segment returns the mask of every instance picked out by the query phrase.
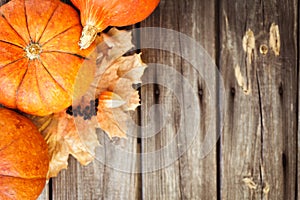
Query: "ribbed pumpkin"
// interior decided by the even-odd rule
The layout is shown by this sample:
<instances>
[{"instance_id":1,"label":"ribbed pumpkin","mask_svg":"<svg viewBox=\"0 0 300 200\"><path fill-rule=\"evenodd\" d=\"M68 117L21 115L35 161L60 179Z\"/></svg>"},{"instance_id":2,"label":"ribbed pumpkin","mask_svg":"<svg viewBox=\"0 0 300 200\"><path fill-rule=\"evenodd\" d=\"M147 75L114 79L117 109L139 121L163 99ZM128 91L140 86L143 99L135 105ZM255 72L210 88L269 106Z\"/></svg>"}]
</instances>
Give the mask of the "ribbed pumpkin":
<instances>
[{"instance_id":1,"label":"ribbed pumpkin","mask_svg":"<svg viewBox=\"0 0 300 200\"><path fill-rule=\"evenodd\" d=\"M85 49L89 47L91 43L95 40L97 33L102 31L109 26L125 26L134 24L143 20L150 15L157 6L161 0L71 0L72 2L80 11L81 22L84 27L81 38L79 44L82 49Z\"/></svg>"},{"instance_id":2,"label":"ribbed pumpkin","mask_svg":"<svg viewBox=\"0 0 300 200\"><path fill-rule=\"evenodd\" d=\"M37 198L42 191L45 185L47 172L49 167L49 159L47 145L45 141L33 123L28 119L10 110L4 108L0 108L0 200L9 200L13 199L20 200L32 200Z\"/></svg>"},{"instance_id":3,"label":"ribbed pumpkin","mask_svg":"<svg viewBox=\"0 0 300 200\"><path fill-rule=\"evenodd\" d=\"M57 0L12 0L0 8L0 25L1 29L0 34L0 103L10 108L16 108L27 113L41 116L61 111L71 105L72 101L73 88L77 73L86 56L90 53L93 47L83 51L80 50L77 43L81 34L82 28L78 14L72 7Z\"/></svg>"}]
</instances>

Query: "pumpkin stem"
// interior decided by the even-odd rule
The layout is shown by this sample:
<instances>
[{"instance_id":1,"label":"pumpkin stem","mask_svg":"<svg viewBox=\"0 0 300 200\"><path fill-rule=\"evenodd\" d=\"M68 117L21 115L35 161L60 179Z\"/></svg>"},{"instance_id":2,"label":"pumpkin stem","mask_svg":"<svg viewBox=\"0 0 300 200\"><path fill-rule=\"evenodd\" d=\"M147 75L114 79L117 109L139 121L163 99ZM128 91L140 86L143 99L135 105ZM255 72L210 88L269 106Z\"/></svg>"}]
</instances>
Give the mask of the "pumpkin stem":
<instances>
[{"instance_id":1,"label":"pumpkin stem","mask_svg":"<svg viewBox=\"0 0 300 200\"><path fill-rule=\"evenodd\" d=\"M26 47L25 48L26 56L31 60L35 59L39 59L40 55L40 54L42 51L42 50L40 45L35 43L32 43L30 44Z\"/></svg>"},{"instance_id":2,"label":"pumpkin stem","mask_svg":"<svg viewBox=\"0 0 300 200\"><path fill-rule=\"evenodd\" d=\"M82 31L82 34L80 40L79 45L81 49L86 49L92 44L96 37L98 32L98 29L94 26L88 24L86 25L85 25Z\"/></svg>"}]
</instances>

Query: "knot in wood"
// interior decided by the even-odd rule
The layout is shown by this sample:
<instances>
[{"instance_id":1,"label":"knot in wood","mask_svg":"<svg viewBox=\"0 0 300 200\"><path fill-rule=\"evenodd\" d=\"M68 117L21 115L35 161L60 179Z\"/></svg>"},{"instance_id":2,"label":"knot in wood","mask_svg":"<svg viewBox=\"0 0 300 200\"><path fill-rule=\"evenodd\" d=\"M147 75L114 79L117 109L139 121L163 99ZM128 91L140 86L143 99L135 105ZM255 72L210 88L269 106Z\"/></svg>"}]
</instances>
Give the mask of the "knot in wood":
<instances>
[{"instance_id":1,"label":"knot in wood","mask_svg":"<svg viewBox=\"0 0 300 200\"><path fill-rule=\"evenodd\" d=\"M283 87L281 83L278 89L278 92L281 97L283 94Z\"/></svg>"},{"instance_id":2,"label":"knot in wood","mask_svg":"<svg viewBox=\"0 0 300 200\"><path fill-rule=\"evenodd\" d=\"M260 45L260 46L259 50L262 55L266 55L268 52L268 46L264 44Z\"/></svg>"},{"instance_id":3,"label":"knot in wood","mask_svg":"<svg viewBox=\"0 0 300 200\"><path fill-rule=\"evenodd\" d=\"M233 96L234 97L235 96L235 92L236 92L234 87L232 87L230 91L232 97Z\"/></svg>"}]
</instances>

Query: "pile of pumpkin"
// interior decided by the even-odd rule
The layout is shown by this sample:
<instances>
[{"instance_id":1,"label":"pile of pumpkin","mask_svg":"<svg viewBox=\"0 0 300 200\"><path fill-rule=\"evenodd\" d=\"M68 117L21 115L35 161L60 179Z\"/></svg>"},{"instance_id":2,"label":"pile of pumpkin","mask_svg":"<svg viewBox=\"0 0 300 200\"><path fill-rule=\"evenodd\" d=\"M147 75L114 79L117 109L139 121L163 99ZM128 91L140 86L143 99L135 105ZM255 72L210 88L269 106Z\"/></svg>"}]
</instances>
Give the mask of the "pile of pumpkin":
<instances>
[{"instance_id":1,"label":"pile of pumpkin","mask_svg":"<svg viewBox=\"0 0 300 200\"><path fill-rule=\"evenodd\" d=\"M61 112L71 106L75 81L82 64L95 48L95 40L97 35L110 26L124 26L134 24L146 18L155 8L160 0L72 0L73 5L78 9L80 13L71 6L57 0L12 0L0 7L0 105L0 161L0 199L36 199L42 191L45 185L49 164L49 156L46 142L33 122L23 115L43 116Z\"/></svg>"}]
</instances>

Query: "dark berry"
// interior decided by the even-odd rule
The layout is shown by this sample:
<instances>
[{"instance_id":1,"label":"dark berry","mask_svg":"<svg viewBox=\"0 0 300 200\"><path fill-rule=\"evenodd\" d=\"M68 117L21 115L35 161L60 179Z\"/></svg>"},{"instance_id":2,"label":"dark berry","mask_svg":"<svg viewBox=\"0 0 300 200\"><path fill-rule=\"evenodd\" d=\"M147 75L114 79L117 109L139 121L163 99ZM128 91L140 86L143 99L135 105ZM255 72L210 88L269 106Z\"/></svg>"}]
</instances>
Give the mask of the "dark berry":
<instances>
[{"instance_id":1,"label":"dark berry","mask_svg":"<svg viewBox=\"0 0 300 200\"><path fill-rule=\"evenodd\" d=\"M67 114L72 116L73 115L72 106L71 106L67 108L66 112Z\"/></svg>"},{"instance_id":2,"label":"dark berry","mask_svg":"<svg viewBox=\"0 0 300 200\"><path fill-rule=\"evenodd\" d=\"M96 99L95 102L95 108L97 108L99 104L99 99Z\"/></svg>"}]
</instances>

